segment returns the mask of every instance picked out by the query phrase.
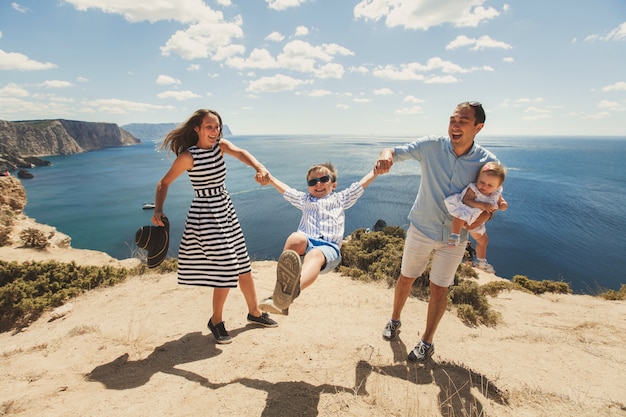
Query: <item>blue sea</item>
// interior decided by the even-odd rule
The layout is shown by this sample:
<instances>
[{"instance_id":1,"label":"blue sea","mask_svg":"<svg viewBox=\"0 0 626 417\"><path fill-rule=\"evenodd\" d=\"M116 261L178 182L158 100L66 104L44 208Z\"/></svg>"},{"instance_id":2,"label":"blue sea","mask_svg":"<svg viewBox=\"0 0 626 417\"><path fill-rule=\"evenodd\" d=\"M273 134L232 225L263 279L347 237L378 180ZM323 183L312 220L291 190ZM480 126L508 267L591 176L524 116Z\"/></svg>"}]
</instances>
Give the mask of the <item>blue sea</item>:
<instances>
[{"instance_id":1,"label":"blue sea","mask_svg":"<svg viewBox=\"0 0 626 417\"><path fill-rule=\"evenodd\" d=\"M522 274L534 280L561 280L570 284L574 291L593 294L606 289L618 289L626 280L626 138L578 137L479 137L481 144L494 152L510 170L503 190L510 207L506 212L498 213L488 225L489 238L488 259L500 277L507 278ZM172 153L156 152L156 142L145 141L140 145L107 149L75 155L46 157L53 165L33 169L34 178L23 180L28 200L25 213L39 222L51 225L71 237L73 247L103 251L119 259L130 257L137 251L134 241L135 230L150 223L152 210L142 210L143 203L154 201L155 186L174 160ZM235 136L230 138L235 144L250 151L278 178L303 191L307 169L314 163L333 162L339 171L339 190L360 179L372 167L382 148L410 141L410 137L393 138L309 135L291 136ZM287 236L297 228L300 212L289 204L271 187L261 187L253 180L254 170L227 155L227 185L243 228L252 260L277 259ZM347 211L346 235L358 228L372 227L379 218L390 224L408 228L406 217L419 187L419 164L412 161L395 164L389 174L378 177L355 206ZM171 226L170 255L176 255L192 193L188 178L184 173L170 188L165 207Z\"/></svg>"}]
</instances>

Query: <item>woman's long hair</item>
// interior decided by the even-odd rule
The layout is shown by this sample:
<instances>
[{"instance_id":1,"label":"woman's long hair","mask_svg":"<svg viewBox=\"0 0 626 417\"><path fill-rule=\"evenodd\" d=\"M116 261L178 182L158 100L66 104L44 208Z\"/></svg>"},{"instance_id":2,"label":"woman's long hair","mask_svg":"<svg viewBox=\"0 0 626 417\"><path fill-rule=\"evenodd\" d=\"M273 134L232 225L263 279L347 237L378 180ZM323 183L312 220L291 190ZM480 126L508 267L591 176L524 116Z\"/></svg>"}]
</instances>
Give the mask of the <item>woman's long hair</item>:
<instances>
[{"instance_id":1,"label":"woman's long hair","mask_svg":"<svg viewBox=\"0 0 626 417\"><path fill-rule=\"evenodd\" d=\"M203 120L206 115L209 114L215 115L218 119L220 127L218 141L222 138L222 119L218 112L213 110L199 109L185 122L168 133L161 144L160 149L168 149L178 156L179 155L190 147L197 144L198 140L198 134L195 130L195 128L201 126Z\"/></svg>"}]
</instances>

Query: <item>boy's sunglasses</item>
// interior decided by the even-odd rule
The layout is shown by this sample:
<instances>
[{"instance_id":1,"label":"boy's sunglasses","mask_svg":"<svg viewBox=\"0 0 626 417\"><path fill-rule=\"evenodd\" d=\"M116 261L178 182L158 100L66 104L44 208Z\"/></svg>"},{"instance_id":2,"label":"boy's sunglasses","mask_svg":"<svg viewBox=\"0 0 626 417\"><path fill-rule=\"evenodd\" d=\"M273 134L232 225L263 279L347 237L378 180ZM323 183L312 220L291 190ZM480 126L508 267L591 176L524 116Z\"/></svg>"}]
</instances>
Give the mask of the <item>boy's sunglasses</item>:
<instances>
[{"instance_id":1,"label":"boy's sunglasses","mask_svg":"<svg viewBox=\"0 0 626 417\"><path fill-rule=\"evenodd\" d=\"M325 183L329 182L330 180L330 176L328 175L323 176L318 178L315 178L308 180L307 181L308 186L315 186L318 182Z\"/></svg>"}]
</instances>

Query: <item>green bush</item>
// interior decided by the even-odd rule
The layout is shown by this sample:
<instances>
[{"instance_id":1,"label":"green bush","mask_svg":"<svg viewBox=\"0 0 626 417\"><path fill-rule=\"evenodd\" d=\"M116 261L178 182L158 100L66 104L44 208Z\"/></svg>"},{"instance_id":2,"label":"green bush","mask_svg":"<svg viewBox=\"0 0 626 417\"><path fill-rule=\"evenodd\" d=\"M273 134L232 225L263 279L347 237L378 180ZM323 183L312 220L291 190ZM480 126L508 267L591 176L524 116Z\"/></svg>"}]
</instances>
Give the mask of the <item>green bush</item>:
<instances>
[{"instance_id":1,"label":"green bush","mask_svg":"<svg viewBox=\"0 0 626 417\"><path fill-rule=\"evenodd\" d=\"M22 326L35 319L46 309L60 306L66 301L86 291L103 286L111 286L125 279L129 272L124 268L81 266L77 265L73 262L68 264L55 262L26 262L22 264L0 261L0 332Z\"/></svg>"},{"instance_id":2,"label":"green bush","mask_svg":"<svg viewBox=\"0 0 626 417\"><path fill-rule=\"evenodd\" d=\"M560 281L552 281L548 280L538 281L532 280L525 276L521 275L515 275L512 280L513 282L530 291L535 294L542 294L546 292L559 293L564 294L568 294L572 293L572 291L567 283Z\"/></svg>"},{"instance_id":3,"label":"green bush","mask_svg":"<svg viewBox=\"0 0 626 417\"><path fill-rule=\"evenodd\" d=\"M49 244L48 238L41 230L34 228L29 228L21 231L19 236L23 243L25 247L30 248L44 249L48 247L50 243Z\"/></svg>"},{"instance_id":4,"label":"green bush","mask_svg":"<svg viewBox=\"0 0 626 417\"><path fill-rule=\"evenodd\" d=\"M457 314L466 325L475 326L482 324L489 326L495 326L501 316L491 308L485 294L481 291L480 287L476 282L464 280L457 285L450 288L448 296L452 304L457 306Z\"/></svg>"},{"instance_id":5,"label":"green bush","mask_svg":"<svg viewBox=\"0 0 626 417\"><path fill-rule=\"evenodd\" d=\"M626 300L626 285L622 284L619 290L620 291L611 290L598 294L598 296L604 299L609 300Z\"/></svg>"},{"instance_id":6,"label":"green bush","mask_svg":"<svg viewBox=\"0 0 626 417\"><path fill-rule=\"evenodd\" d=\"M389 287L395 286L400 273L401 262L404 247L405 233L403 229L398 227L387 227L378 232L369 232L364 229L358 229L342 244L342 262L339 268L339 272L354 279L364 281L379 281L386 282ZM449 293L450 302L457 306L457 313L462 320L469 325L485 324L490 326L495 325L498 319L498 314L492 311L484 294L470 286L471 283L465 283L464 278L477 278L478 275L473 268L464 264L460 264L455 275L455 284ZM414 281L410 296L427 301L430 294L429 285L430 263L422 275ZM474 287L478 288L477 284L473 283ZM469 287L473 290L468 293Z\"/></svg>"}]
</instances>

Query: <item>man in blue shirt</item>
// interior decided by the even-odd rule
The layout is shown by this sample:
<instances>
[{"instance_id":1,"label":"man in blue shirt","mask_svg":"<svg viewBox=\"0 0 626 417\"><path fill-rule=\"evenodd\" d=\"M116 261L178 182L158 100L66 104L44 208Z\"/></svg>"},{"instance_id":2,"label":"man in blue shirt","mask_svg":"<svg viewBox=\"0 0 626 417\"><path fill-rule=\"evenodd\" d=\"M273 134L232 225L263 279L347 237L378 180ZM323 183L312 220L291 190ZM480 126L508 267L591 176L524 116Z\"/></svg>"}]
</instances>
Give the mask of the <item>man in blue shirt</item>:
<instances>
[{"instance_id":1,"label":"man in blue shirt","mask_svg":"<svg viewBox=\"0 0 626 417\"><path fill-rule=\"evenodd\" d=\"M453 284L455 272L463 257L466 245L448 246L447 239L451 230L451 218L443 201L449 195L461 192L468 183L475 181L480 168L488 161L498 161L495 155L473 141L484 125L485 113L481 104L476 102L463 102L456 107L450 118L447 137L426 136L398 147L383 149L375 166L378 173L388 172L393 163L412 159L420 162L421 178L418 194L408 216L410 223L405 244L400 274L395 289L392 316L383 331L383 337L388 340L394 339L401 325L400 316L414 281L424 272L432 253L432 264L430 274L430 294L425 328L420 341L409 354L408 359L412 361L425 361L434 354L433 338L438 325L446 309L448 287ZM461 241L467 241L467 231L485 222L491 215L484 213L473 225L466 225L461 235Z\"/></svg>"}]
</instances>

